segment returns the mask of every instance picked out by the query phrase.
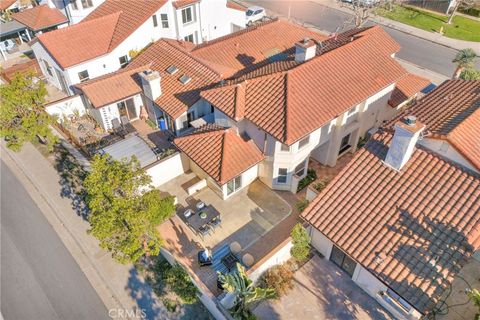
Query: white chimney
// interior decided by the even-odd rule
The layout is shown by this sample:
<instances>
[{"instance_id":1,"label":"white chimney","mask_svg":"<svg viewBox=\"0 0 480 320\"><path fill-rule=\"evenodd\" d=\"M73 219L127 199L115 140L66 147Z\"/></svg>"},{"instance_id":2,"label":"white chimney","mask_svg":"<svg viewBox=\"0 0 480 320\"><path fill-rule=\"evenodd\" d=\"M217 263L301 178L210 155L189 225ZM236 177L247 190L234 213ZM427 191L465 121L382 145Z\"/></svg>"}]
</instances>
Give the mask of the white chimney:
<instances>
[{"instance_id":1,"label":"white chimney","mask_svg":"<svg viewBox=\"0 0 480 320\"><path fill-rule=\"evenodd\" d=\"M419 138L421 133L426 126L415 119L417 118L413 116L408 116L403 119L394 125L395 132L389 149L384 162L389 166L399 171L409 160L414 150L415 145Z\"/></svg>"},{"instance_id":2,"label":"white chimney","mask_svg":"<svg viewBox=\"0 0 480 320\"><path fill-rule=\"evenodd\" d=\"M304 39L300 41L295 44L295 61L299 62L303 62L308 60L314 57L316 53L316 45L314 41L308 38L304 38Z\"/></svg>"},{"instance_id":3,"label":"white chimney","mask_svg":"<svg viewBox=\"0 0 480 320\"><path fill-rule=\"evenodd\" d=\"M149 69L142 72L140 72L139 75L141 79L142 87L145 96L154 102L161 94L161 77L158 71L153 71Z\"/></svg>"}]
</instances>

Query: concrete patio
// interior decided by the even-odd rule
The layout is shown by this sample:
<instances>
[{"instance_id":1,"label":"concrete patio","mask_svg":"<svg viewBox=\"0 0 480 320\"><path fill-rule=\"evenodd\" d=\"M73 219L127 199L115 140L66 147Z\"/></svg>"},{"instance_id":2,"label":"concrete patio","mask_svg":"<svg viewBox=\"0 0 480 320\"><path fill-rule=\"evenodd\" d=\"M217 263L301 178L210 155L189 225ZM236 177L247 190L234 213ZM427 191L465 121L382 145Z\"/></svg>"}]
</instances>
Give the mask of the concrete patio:
<instances>
[{"instance_id":1,"label":"concrete patio","mask_svg":"<svg viewBox=\"0 0 480 320\"><path fill-rule=\"evenodd\" d=\"M378 320L393 319L378 303L361 289L341 270L328 260L316 255L296 272L294 278L294 288L278 300L263 302L253 312L261 319L316 319L320 320L329 319L373 319Z\"/></svg>"}]
</instances>

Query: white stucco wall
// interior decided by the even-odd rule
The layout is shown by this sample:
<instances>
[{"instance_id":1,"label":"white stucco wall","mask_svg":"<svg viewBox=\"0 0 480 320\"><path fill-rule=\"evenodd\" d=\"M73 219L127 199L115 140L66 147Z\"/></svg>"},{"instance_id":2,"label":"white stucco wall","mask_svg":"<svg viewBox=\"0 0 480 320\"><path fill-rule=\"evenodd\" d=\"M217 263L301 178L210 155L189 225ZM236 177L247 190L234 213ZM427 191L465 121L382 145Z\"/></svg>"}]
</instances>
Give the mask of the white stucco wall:
<instances>
[{"instance_id":1,"label":"white stucco wall","mask_svg":"<svg viewBox=\"0 0 480 320\"><path fill-rule=\"evenodd\" d=\"M146 173L150 175L152 179L152 184L155 188L182 174L190 169L189 165L190 161L184 154L178 152L160 161L155 163L150 166L146 167Z\"/></svg>"},{"instance_id":2,"label":"white stucco wall","mask_svg":"<svg viewBox=\"0 0 480 320\"><path fill-rule=\"evenodd\" d=\"M78 94L70 97L46 104L44 107L46 112L51 115L56 116L58 121L61 122L63 117L67 117L71 115L75 115L76 113L80 116L85 115L86 111L85 107L81 98Z\"/></svg>"},{"instance_id":3,"label":"white stucco wall","mask_svg":"<svg viewBox=\"0 0 480 320\"><path fill-rule=\"evenodd\" d=\"M476 168L464 157L451 145L450 145L448 141L436 139L425 138L425 139L420 140L419 139L417 143L441 155L446 158L470 169L479 173L480 171Z\"/></svg>"},{"instance_id":4,"label":"white stucco wall","mask_svg":"<svg viewBox=\"0 0 480 320\"><path fill-rule=\"evenodd\" d=\"M274 266L285 263L285 262L292 257L290 251L293 245L289 239L286 243L283 243L281 248L276 248L277 251L270 257L264 261L259 261L259 265L255 265L252 267L253 271L248 270L247 273L249 278L255 283L266 270Z\"/></svg>"},{"instance_id":5,"label":"white stucco wall","mask_svg":"<svg viewBox=\"0 0 480 320\"><path fill-rule=\"evenodd\" d=\"M91 0L93 6L88 8L83 8L81 0L76 0L78 9L74 10L70 0L42 0L41 3L42 5L44 3L48 5L52 5L61 11L70 21L70 25L75 24L79 22L106 0Z\"/></svg>"},{"instance_id":6,"label":"white stucco wall","mask_svg":"<svg viewBox=\"0 0 480 320\"><path fill-rule=\"evenodd\" d=\"M232 196L241 190L247 187L251 183L258 177L258 165L255 165L250 168L241 174L241 187L236 191L229 195L227 195L227 184L223 185L222 187L223 195L223 199L226 199Z\"/></svg>"}]
</instances>

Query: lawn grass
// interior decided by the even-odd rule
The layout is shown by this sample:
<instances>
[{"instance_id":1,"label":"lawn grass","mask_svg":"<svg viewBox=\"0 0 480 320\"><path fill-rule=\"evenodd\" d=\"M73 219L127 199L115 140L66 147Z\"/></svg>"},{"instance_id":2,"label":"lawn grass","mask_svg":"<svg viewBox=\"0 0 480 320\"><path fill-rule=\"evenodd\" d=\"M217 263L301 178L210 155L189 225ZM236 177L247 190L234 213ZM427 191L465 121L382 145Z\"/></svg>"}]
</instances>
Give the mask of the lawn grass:
<instances>
[{"instance_id":1,"label":"lawn grass","mask_svg":"<svg viewBox=\"0 0 480 320\"><path fill-rule=\"evenodd\" d=\"M410 25L431 32L439 32L442 26L444 26L444 32L445 36L456 39L471 41L480 41L480 22L475 20L459 16L455 16L452 24L448 25L446 23L448 19L447 16L434 13L414 8L394 5L392 12L385 8L378 8L375 13L386 18Z\"/></svg>"}]
</instances>

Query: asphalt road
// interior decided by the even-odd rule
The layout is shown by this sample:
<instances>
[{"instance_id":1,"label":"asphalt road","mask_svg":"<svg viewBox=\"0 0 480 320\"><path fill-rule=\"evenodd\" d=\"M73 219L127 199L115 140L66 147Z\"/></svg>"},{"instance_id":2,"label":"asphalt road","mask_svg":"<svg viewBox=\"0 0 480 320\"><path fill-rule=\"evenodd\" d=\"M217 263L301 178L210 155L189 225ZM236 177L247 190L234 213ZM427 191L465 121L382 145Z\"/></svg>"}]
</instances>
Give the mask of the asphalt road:
<instances>
[{"instance_id":1,"label":"asphalt road","mask_svg":"<svg viewBox=\"0 0 480 320\"><path fill-rule=\"evenodd\" d=\"M342 30L347 30L353 26L352 21L352 16L342 11L333 9L315 2L305 1L253 0L248 0L248 3L258 5L284 16L288 16L289 6L291 2L290 13L291 17L315 26L322 30L330 32L335 32L338 27L346 27ZM457 51L453 49L389 28L384 28L402 47L401 51L395 56L422 67L446 76L451 77L455 69L455 65L451 62Z\"/></svg>"},{"instance_id":2,"label":"asphalt road","mask_svg":"<svg viewBox=\"0 0 480 320\"><path fill-rule=\"evenodd\" d=\"M1 166L1 312L5 320L22 320L26 319L51 320L60 319L64 320L103 319L109 319L107 311L105 307L95 291L40 210L24 188L2 160Z\"/></svg>"}]
</instances>

